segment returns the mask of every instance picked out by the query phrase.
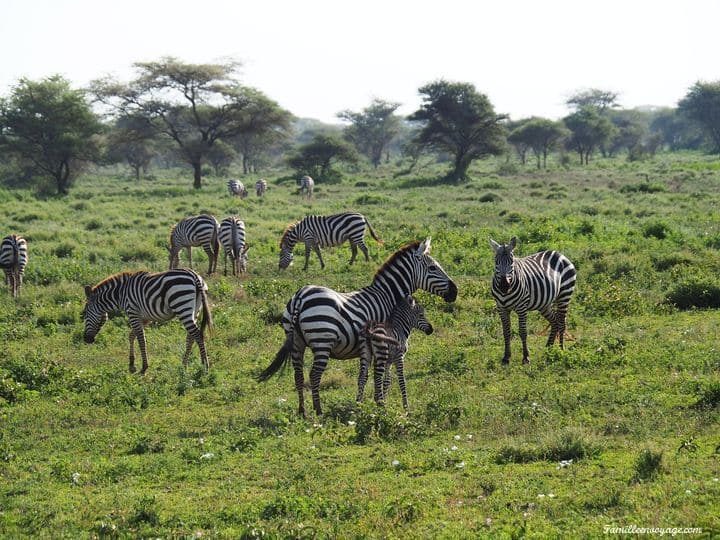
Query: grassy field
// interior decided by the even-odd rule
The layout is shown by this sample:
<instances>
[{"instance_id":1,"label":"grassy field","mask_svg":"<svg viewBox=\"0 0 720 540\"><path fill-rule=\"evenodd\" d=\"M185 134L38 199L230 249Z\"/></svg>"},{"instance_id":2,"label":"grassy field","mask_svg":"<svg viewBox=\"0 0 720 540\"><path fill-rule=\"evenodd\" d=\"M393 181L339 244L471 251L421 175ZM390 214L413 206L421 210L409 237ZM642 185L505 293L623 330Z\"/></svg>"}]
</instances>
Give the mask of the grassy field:
<instances>
[{"instance_id":1,"label":"grassy field","mask_svg":"<svg viewBox=\"0 0 720 540\"><path fill-rule=\"evenodd\" d=\"M338 538L601 537L613 527L699 528L707 538L720 532L720 160L706 156L668 154L640 164L600 159L586 168L519 171L493 160L476 165L469 183L451 189L420 175L392 180L392 170L350 174L342 184L317 186L312 204L300 198L293 183L279 183L270 175L267 198L232 199L223 179L210 177L204 190L194 192L187 172L138 182L104 173L87 175L64 199L37 199L29 192L0 189L0 234L19 233L28 239L31 259L19 300L0 290L0 537L104 538L127 537ZM436 329L434 335L413 334L406 364L411 414L403 413L396 383L384 410L354 403L358 362L333 360L323 378L324 418L299 419L290 370L261 385L253 379L272 359L284 339L279 320L285 303L297 288L310 282L348 291L369 284L378 266L402 244L432 236L432 254L459 285L458 301L450 305L424 292L416 295ZM166 270L168 231L178 219L203 212L244 218L250 247L249 275L239 279L217 275L207 278L216 328L207 341L212 370L204 375L195 348L190 366L183 372L184 331L177 321L147 329L150 368L144 377L127 373L127 319L113 317L91 346L82 341L83 287L121 270ZM549 248L564 252L578 268L578 286L568 314L571 339L565 349L545 349L544 323L536 312L529 317L531 365L521 365L520 341L514 335L511 365L502 367L502 334L489 289L493 263L488 237L504 242L515 235L520 256ZM327 268L322 272L315 257L303 273L301 249L289 271L278 271L279 236L287 224L311 213L325 214L345 210L362 211L386 244L367 239L373 260L348 266L349 246L324 251ZM208 261L197 248L194 267L204 273Z\"/></svg>"}]
</instances>

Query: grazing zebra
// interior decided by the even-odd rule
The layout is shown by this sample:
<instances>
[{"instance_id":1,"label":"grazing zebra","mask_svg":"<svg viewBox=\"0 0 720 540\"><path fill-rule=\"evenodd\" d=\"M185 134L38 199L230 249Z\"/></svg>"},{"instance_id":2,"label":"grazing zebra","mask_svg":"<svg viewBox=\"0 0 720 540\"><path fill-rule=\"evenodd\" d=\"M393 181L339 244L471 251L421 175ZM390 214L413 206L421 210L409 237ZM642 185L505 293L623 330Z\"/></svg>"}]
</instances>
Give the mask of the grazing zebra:
<instances>
[{"instance_id":1,"label":"grazing zebra","mask_svg":"<svg viewBox=\"0 0 720 540\"><path fill-rule=\"evenodd\" d=\"M303 269L307 270L310 254L314 250L320 262L322 269L325 265L320 252L320 247L328 247L339 246L346 241L350 242L352 254L349 264L355 262L358 246L362 251L367 262L369 259L368 250L364 242L365 226L373 237L380 244L384 243L375 233L369 222L362 214L348 212L327 216L308 216L301 220L288 226L281 237L279 266L280 270L286 268L293 262L293 250L297 242L305 242L305 264Z\"/></svg>"},{"instance_id":2,"label":"grazing zebra","mask_svg":"<svg viewBox=\"0 0 720 540\"><path fill-rule=\"evenodd\" d=\"M267 183L264 179L260 179L255 183L256 195L259 197L263 197L267 190Z\"/></svg>"},{"instance_id":3,"label":"grazing zebra","mask_svg":"<svg viewBox=\"0 0 720 540\"><path fill-rule=\"evenodd\" d=\"M529 355L527 345L527 311L538 310L552 326L546 346L550 347L558 336L561 348L564 347L565 320L568 307L576 281L576 269L569 259L557 251L543 251L521 258L516 257L512 254L518 240L513 236L509 244L501 245L490 238L490 244L495 253L495 268L491 289L502 324L505 348L502 363L508 363L511 355L510 346L511 333L510 326L510 314L513 309L517 312L519 323L519 332L523 347L523 363L529 363Z\"/></svg>"},{"instance_id":4,"label":"grazing zebra","mask_svg":"<svg viewBox=\"0 0 720 540\"><path fill-rule=\"evenodd\" d=\"M433 328L430 322L426 319L423 308L412 296L408 296L396 305L387 321L383 323L371 321L364 327L365 345L368 349L365 356L365 360L375 359L376 364L381 363L385 365L385 373L383 382L382 399L386 398L390 384L391 374L391 366L395 364L404 409L408 410L408 404L404 371L404 357L408 350L408 342L411 331L416 328L428 335L433 334ZM368 365L362 365L359 380L359 397L362 398L363 389L367 379Z\"/></svg>"},{"instance_id":5,"label":"grazing zebra","mask_svg":"<svg viewBox=\"0 0 720 540\"><path fill-rule=\"evenodd\" d=\"M228 189L231 196L240 196L242 200L248 196L248 191L245 187L243 183L238 180L228 180Z\"/></svg>"},{"instance_id":6,"label":"grazing zebra","mask_svg":"<svg viewBox=\"0 0 720 540\"><path fill-rule=\"evenodd\" d=\"M300 183L300 193L302 194L304 190L306 198L311 199L313 195L314 187L315 183L313 179L308 175L306 175L301 178Z\"/></svg>"},{"instance_id":7,"label":"grazing zebra","mask_svg":"<svg viewBox=\"0 0 720 540\"><path fill-rule=\"evenodd\" d=\"M329 358L346 359L361 357L367 353L361 333L364 326L370 321L384 321L388 318L397 304L419 288L442 297L447 302L453 302L457 296L457 287L441 267L430 255L430 237L423 242L412 242L391 255L375 275L373 282L368 286L354 292L342 293L322 286L308 285L298 290L288 302L282 316L282 323L286 338L271 364L258 377L258 381L265 381L280 369L291 357L294 370L294 379L299 401L299 414L305 416L303 393L304 385L303 359L305 348L310 347L314 356L310 376L310 383L314 410L318 416L322 414L319 391L321 377ZM384 372L384 365L376 363L374 372L375 400L380 402L382 398L382 379ZM368 363L367 358L361 360Z\"/></svg>"},{"instance_id":8,"label":"grazing zebra","mask_svg":"<svg viewBox=\"0 0 720 540\"><path fill-rule=\"evenodd\" d=\"M224 275L227 275L227 260L229 255L232 262L232 276L247 272L247 264L248 260L247 255L249 248L245 241L245 227L244 222L236 217L232 216L223 220L220 224L218 236L220 244L223 246L224 254Z\"/></svg>"},{"instance_id":9,"label":"grazing zebra","mask_svg":"<svg viewBox=\"0 0 720 540\"><path fill-rule=\"evenodd\" d=\"M5 237L0 244L0 268L4 270L6 284L8 284L14 299L18 296L28 258L27 241L22 237L14 234Z\"/></svg>"},{"instance_id":10,"label":"grazing zebra","mask_svg":"<svg viewBox=\"0 0 720 540\"><path fill-rule=\"evenodd\" d=\"M183 359L183 365L187 364L193 342L197 342L200 352L201 359L206 371L210 368L204 342L204 330L212 325L212 318L207 297L207 286L201 277L192 270L178 269L157 273L141 272L125 272L110 276L93 287L85 286L86 304L83 311L84 329L84 342L93 343L97 334L108 319L108 312L123 311L127 314L131 330L129 336L130 345L129 362L129 372L135 372L134 340L138 339L142 360L141 373L145 373L148 367L144 326L149 322L159 322L178 317L187 331L186 349ZM201 310L203 314L201 325L197 325L197 317Z\"/></svg>"},{"instance_id":11,"label":"grazing zebra","mask_svg":"<svg viewBox=\"0 0 720 540\"><path fill-rule=\"evenodd\" d=\"M214 216L204 214L183 219L171 228L169 255L169 269L176 269L179 265L179 254L183 247L187 249L190 269L192 267L192 247L202 246L208 257L209 261L208 274L212 274L216 269L219 252L218 230L219 224Z\"/></svg>"}]
</instances>

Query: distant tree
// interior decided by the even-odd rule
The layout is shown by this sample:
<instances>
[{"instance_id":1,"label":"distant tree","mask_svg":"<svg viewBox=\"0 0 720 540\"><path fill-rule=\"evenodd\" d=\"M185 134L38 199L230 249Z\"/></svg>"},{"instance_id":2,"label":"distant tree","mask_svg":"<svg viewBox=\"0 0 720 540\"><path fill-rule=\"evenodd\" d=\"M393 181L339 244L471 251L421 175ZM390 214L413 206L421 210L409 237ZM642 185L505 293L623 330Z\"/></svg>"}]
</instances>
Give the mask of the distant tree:
<instances>
[{"instance_id":1,"label":"distant tree","mask_svg":"<svg viewBox=\"0 0 720 540\"><path fill-rule=\"evenodd\" d=\"M56 75L37 81L21 78L7 98L0 99L0 148L8 154L16 157L22 165L34 175L44 177L53 181L58 194L65 195L85 163L98 159L100 152L99 135L103 129L99 120L92 110L83 91L70 88L69 82L60 76Z\"/></svg>"},{"instance_id":2,"label":"distant tree","mask_svg":"<svg viewBox=\"0 0 720 540\"><path fill-rule=\"evenodd\" d=\"M237 159L238 155L232 146L222 140L218 140L212 145L207 154L207 161L212 165L215 175L219 176L228 170L231 164Z\"/></svg>"},{"instance_id":3,"label":"distant tree","mask_svg":"<svg viewBox=\"0 0 720 540\"><path fill-rule=\"evenodd\" d=\"M354 144L358 150L369 158L374 167L378 167L382 160L383 155L392 139L400 132L401 118L394 114L400 103L388 102L378 99L374 99L371 104L360 112L355 112L348 110L343 111L337 114L338 118L351 122L344 132L345 138Z\"/></svg>"},{"instance_id":4,"label":"distant tree","mask_svg":"<svg viewBox=\"0 0 720 540\"><path fill-rule=\"evenodd\" d=\"M684 114L683 114L676 108L664 108L655 112L650 123L650 133L659 135L662 144L671 150L688 149L699 149L704 142L705 138L704 134L699 127Z\"/></svg>"},{"instance_id":5,"label":"distant tree","mask_svg":"<svg viewBox=\"0 0 720 540\"><path fill-rule=\"evenodd\" d=\"M241 86L235 77L239 64L233 61L216 64L188 64L171 57L166 57L157 62L143 62L134 64L138 74L136 79L125 85L110 79L94 81L92 89L98 100L108 105L115 114L143 117L158 133L166 136L175 142L183 159L192 167L194 175L194 188L199 189L202 185L202 165L207 159L211 148L219 140L228 140L251 129L248 125L246 113L253 103L262 96L257 90Z\"/></svg>"},{"instance_id":6,"label":"distant tree","mask_svg":"<svg viewBox=\"0 0 720 540\"><path fill-rule=\"evenodd\" d=\"M112 162L125 162L132 168L135 178L139 181L141 171L146 173L153 158L158 155L158 146L155 139L155 133L143 118L133 117L119 117L109 131L107 137L107 157Z\"/></svg>"},{"instance_id":7,"label":"distant tree","mask_svg":"<svg viewBox=\"0 0 720 540\"><path fill-rule=\"evenodd\" d=\"M358 155L353 146L338 137L326 135L317 135L312 141L298 148L295 154L288 157L288 164L295 170L298 175L309 175L318 181L328 181L331 177L333 165L339 162L355 163L358 159Z\"/></svg>"},{"instance_id":8,"label":"distant tree","mask_svg":"<svg viewBox=\"0 0 720 540\"><path fill-rule=\"evenodd\" d=\"M566 105L572 109L577 110L589 107L597 110L601 113L618 106L617 100L620 95L616 92L594 88L578 91L566 100Z\"/></svg>"},{"instance_id":9,"label":"distant tree","mask_svg":"<svg viewBox=\"0 0 720 540\"><path fill-rule=\"evenodd\" d=\"M627 153L637 152L647 140L648 124L648 120L647 115L635 109L622 109L609 112L608 116L616 129L614 135L606 146L608 155L613 155L622 150L629 152Z\"/></svg>"},{"instance_id":10,"label":"distant tree","mask_svg":"<svg viewBox=\"0 0 720 540\"><path fill-rule=\"evenodd\" d=\"M422 127L417 137L416 142L434 150L448 153L453 156L454 164L453 168L446 177L448 181L457 183L467 179L467 172L472 161L491 155L500 155L505 150L505 130L501 123L505 116L496 114L487 96L478 92L471 83L454 83L440 80L421 87L418 92L424 96L421 108L408 117L408 120L422 122Z\"/></svg>"},{"instance_id":11,"label":"distant tree","mask_svg":"<svg viewBox=\"0 0 720 540\"><path fill-rule=\"evenodd\" d=\"M713 151L720 154L720 81L708 82L697 81L690 89L687 94L679 103L679 110L689 118L702 126L709 136L714 146Z\"/></svg>"},{"instance_id":12,"label":"distant tree","mask_svg":"<svg viewBox=\"0 0 720 540\"><path fill-rule=\"evenodd\" d=\"M568 148L575 150L579 154L581 164L588 164L590 157L594 152L598 148L609 141L614 134L616 130L611 121L605 116L592 107L584 107L568 116L563 121L571 133L567 141Z\"/></svg>"},{"instance_id":13,"label":"distant tree","mask_svg":"<svg viewBox=\"0 0 720 540\"><path fill-rule=\"evenodd\" d=\"M511 133L507 140L513 144L524 144L527 148L531 149L536 158L537 168L540 169L542 160L542 167L547 168L547 154L556 147L561 140L569 134L568 130L559 123L548 119L533 117L516 128Z\"/></svg>"}]
</instances>

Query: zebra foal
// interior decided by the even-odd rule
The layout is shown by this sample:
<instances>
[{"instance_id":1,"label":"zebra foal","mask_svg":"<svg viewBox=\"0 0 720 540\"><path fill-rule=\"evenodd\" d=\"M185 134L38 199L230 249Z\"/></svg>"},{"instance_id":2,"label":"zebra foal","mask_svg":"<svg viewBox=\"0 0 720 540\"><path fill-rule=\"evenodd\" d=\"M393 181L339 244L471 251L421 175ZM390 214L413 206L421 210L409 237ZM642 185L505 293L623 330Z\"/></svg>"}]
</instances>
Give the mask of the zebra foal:
<instances>
[{"instance_id":1,"label":"zebra foal","mask_svg":"<svg viewBox=\"0 0 720 540\"><path fill-rule=\"evenodd\" d=\"M248 196L248 191L245 187L243 183L238 180L233 179L228 181L228 191L231 196L239 196L242 200Z\"/></svg>"},{"instance_id":2,"label":"zebra foal","mask_svg":"<svg viewBox=\"0 0 720 540\"><path fill-rule=\"evenodd\" d=\"M232 266L232 275L235 276L246 272L248 260L247 254L249 247L246 243L244 222L237 217L231 216L223 220L220 224L218 236L220 244L222 245L224 253L224 275L227 275L227 261L229 255Z\"/></svg>"},{"instance_id":3,"label":"zebra foal","mask_svg":"<svg viewBox=\"0 0 720 540\"><path fill-rule=\"evenodd\" d=\"M192 247L202 246L208 257L209 263L208 274L212 274L216 270L220 244L218 238L219 224L214 216L204 214L187 218L182 220L172 227L170 234L169 263L169 270L179 268L179 254L183 247L187 249L190 269L192 267Z\"/></svg>"},{"instance_id":4,"label":"zebra foal","mask_svg":"<svg viewBox=\"0 0 720 540\"><path fill-rule=\"evenodd\" d=\"M0 266L3 270L5 275L5 282L9 286L11 293L14 298L18 297L28 259L28 250L26 240L21 236L12 234L5 237L0 243Z\"/></svg>"},{"instance_id":5,"label":"zebra foal","mask_svg":"<svg viewBox=\"0 0 720 540\"><path fill-rule=\"evenodd\" d=\"M183 365L187 364L193 343L197 342L200 352L201 360L206 371L210 368L204 341L204 330L212 326L212 318L207 295L207 286L203 279L194 271L186 269L178 269L157 273L141 272L124 272L110 276L93 287L85 286L86 303L82 314L84 325L84 341L89 344L93 343L97 334L108 319L109 312L124 311L127 315L130 327L129 340L129 370L132 374L136 371L134 341L138 341L142 359L142 367L140 373L144 374L148 367L144 326L150 322L163 322L177 317L187 330L186 349L183 358ZM202 310L202 320L200 326L197 325L197 317Z\"/></svg>"},{"instance_id":6,"label":"zebra foal","mask_svg":"<svg viewBox=\"0 0 720 540\"><path fill-rule=\"evenodd\" d=\"M551 346L558 337L560 345L564 349L564 337L566 326L566 314L576 281L576 269L569 259L557 251L543 251L521 258L515 257L513 251L518 241L514 236L508 244L499 244L490 238L490 244L495 254L495 267L491 289L502 325L505 351L501 362L507 364L511 358L510 343L511 336L510 323L510 312L516 311L519 323L519 333L523 347L523 363L529 363L529 354L527 346L527 312L537 310L550 322L551 328L546 346Z\"/></svg>"},{"instance_id":7,"label":"zebra foal","mask_svg":"<svg viewBox=\"0 0 720 540\"><path fill-rule=\"evenodd\" d=\"M257 197L263 197L265 194L267 190L267 184L266 180L262 179L261 179L257 181L256 181L255 185L256 193Z\"/></svg>"}]
</instances>

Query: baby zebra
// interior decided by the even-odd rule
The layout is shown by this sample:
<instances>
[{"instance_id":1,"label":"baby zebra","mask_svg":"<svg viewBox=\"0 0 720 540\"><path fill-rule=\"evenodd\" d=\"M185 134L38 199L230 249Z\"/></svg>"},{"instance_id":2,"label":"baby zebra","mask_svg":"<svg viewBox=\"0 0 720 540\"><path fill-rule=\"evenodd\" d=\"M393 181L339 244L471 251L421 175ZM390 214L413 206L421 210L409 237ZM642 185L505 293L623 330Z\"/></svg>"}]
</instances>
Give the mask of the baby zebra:
<instances>
[{"instance_id":1,"label":"baby zebra","mask_svg":"<svg viewBox=\"0 0 720 540\"><path fill-rule=\"evenodd\" d=\"M263 197L267 190L267 183L264 179L260 179L255 183L256 195L259 197Z\"/></svg>"},{"instance_id":2,"label":"baby zebra","mask_svg":"<svg viewBox=\"0 0 720 540\"><path fill-rule=\"evenodd\" d=\"M82 314L84 322L84 341L89 344L94 342L96 335L107 320L109 312L126 311L131 329L129 336L130 345L129 362L129 372L135 372L135 363L134 340L138 339L142 360L142 367L140 373L144 374L148 367L144 326L149 322L162 322L178 317L187 331L186 349L183 359L183 365L187 364L193 342L197 342L200 352L201 359L206 371L210 368L204 342L204 330L212 326L212 318L207 296L207 286L201 277L192 270L179 269L159 273L139 272L125 272L110 276L93 287L85 286L86 303ZM197 325L197 317L201 310L203 314L201 325Z\"/></svg>"},{"instance_id":3,"label":"baby zebra","mask_svg":"<svg viewBox=\"0 0 720 540\"><path fill-rule=\"evenodd\" d=\"M386 399L390 384L391 372L390 366L394 364L396 369L404 409L408 410L408 404L404 371L404 358L408 350L409 335L414 327L429 335L433 333L433 328L430 322L426 319L423 308L411 295L397 303L386 323L371 321L364 327L363 331L367 353L363 357L367 359L367 363L361 363L360 375L358 382L358 401L361 401L368 374L368 365L371 358L375 358L375 363L385 364L385 370L382 388L382 401Z\"/></svg>"},{"instance_id":4,"label":"baby zebra","mask_svg":"<svg viewBox=\"0 0 720 540\"><path fill-rule=\"evenodd\" d=\"M490 244L495 253L495 268L491 289L502 324L505 348L502 364L508 364L511 355L510 346L511 333L510 324L510 314L513 309L517 312L519 323L519 332L523 348L523 363L529 363L529 354L527 346L527 311L538 310L552 326L546 346L550 347L558 336L561 348L564 348L565 320L568 307L576 282L576 269L569 259L557 251L544 251L522 258L515 257L513 251L518 240L513 237L508 244L499 244L490 238Z\"/></svg>"},{"instance_id":5,"label":"baby zebra","mask_svg":"<svg viewBox=\"0 0 720 540\"><path fill-rule=\"evenodd\" d=\"M248 192L243 183L238 180L233 179L228 181L228 189L231 196L240 196L242 200L248 196Z\"/></svg>"},{"instance_id":6,"label":"baby zebra","mask_svg":"<svg viewBox=\"0 0 720 540\"><path fill-rule=\"evenodd\" d=\"M227 275L227 260L229 255L232 263L232 275L235 276L246 272L248 259L247 254L249 247L245 241L245 227L244 222L236 217L232 216L224 219L220 224L219 231L219 242L223 246L224 254L224 275Z\"/></svg>"},{"instance_id":7,"label":"baby zebra","mask_svg":"<svg viewBox=\"0 0 720 540\"><path fill-rule=\"evenodd\" d=\"M300 193L302 194L304 190L306 198L311 199L313 195L314 187L314 180L308 175L306 175L301 178L300 183Z\"/></svg>"},{"instance_id":8,"label":"baby zebra","mask_svg":"<svg viewBox=\"0 0 720 540\"><path fill-rule=\"evenodd\" d=\"M180 221L171 229L169 253L169 269L176 269L179 265L179 254L183 247L187 249L190 269L192 267L192 247L202 246L209 259L208 274L212 274L216 269L219 252L218 230L219 224L214 216L204 214L198 216L190 217Z\"/></svg>"},{"instance_id":9,"label":"baby zebra","mask_svg":"<svg viewBox=\"0 0 720 540\"><path fill-rule=\"evenodd\" d=\"M5 281L9 286L14 299L18 296L28 258L27 241L22 237L14 234L5 237L0 244L0 266L3 270L5 275Z\"/></svg>"}]
</instances>

